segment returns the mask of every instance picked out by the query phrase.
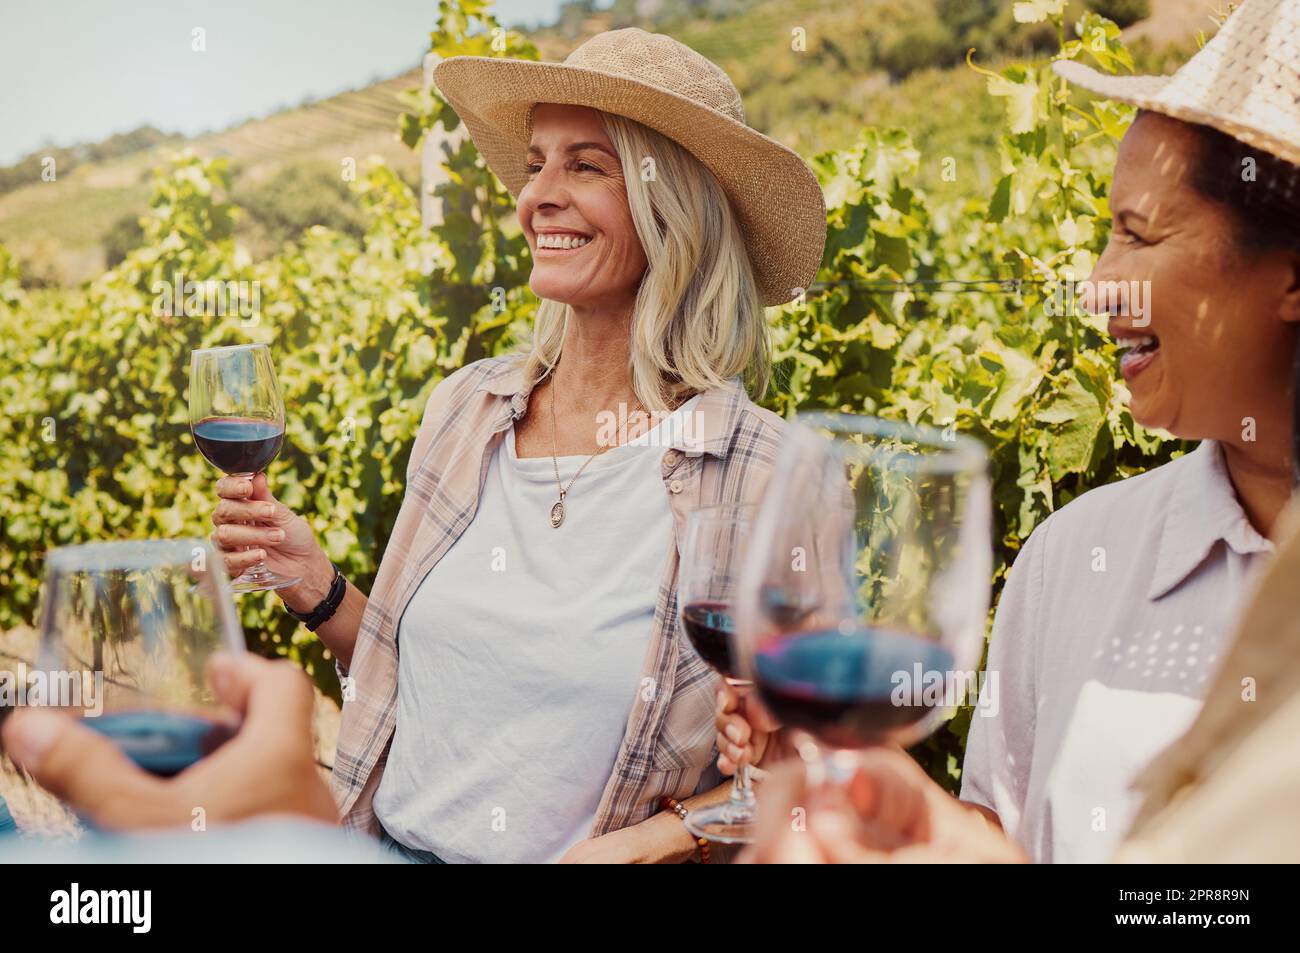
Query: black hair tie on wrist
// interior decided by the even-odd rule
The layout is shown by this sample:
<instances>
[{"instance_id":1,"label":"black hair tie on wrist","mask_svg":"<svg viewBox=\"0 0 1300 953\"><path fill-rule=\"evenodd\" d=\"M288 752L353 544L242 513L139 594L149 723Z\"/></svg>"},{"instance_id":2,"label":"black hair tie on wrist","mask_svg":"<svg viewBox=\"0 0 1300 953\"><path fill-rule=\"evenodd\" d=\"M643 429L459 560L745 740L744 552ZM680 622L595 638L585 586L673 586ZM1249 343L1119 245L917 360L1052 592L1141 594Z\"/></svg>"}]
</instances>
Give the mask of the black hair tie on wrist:
<instances>
[{"instance_id":1,"label":"black hair tie on wrist","mask_svg":"<svg viewBox=\"0 0 1300 953\"><path fill-rule=\"evenodd\" d=\"M331 563L335 572L329 591L323 600L309 613L300 613L285 605L286 611L297 620L304 623L309 631L315 631L321 625L328 621L335 613L343 599L346 591L346 580L340 568L335 564Z\"/></svg>"}]
</instances>

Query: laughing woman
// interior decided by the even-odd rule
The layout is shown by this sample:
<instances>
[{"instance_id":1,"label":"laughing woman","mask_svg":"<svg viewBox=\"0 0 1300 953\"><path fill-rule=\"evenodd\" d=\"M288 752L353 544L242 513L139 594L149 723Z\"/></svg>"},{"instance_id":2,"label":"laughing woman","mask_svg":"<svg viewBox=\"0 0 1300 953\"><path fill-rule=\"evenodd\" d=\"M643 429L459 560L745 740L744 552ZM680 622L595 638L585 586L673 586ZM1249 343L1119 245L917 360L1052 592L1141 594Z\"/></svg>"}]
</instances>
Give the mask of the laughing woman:
<instances>
[{"instance_id":1,"label":"laughing woman","mask_svg":"<svg viewBox=\"0 0 1300 953\"><path fill-rule=\"evenodd\" d=\"M713 674L676 635L677 546L688 510L703 503L756 500L765 487L781 420L751 402L765 387L770 361L764 307L790 301L814 278L824 244L825 210L817 179L796 154L747 127L736 88L714 64L667 37L630 29L595 36L560 65L462 56L439 63L434 80L462 119L487 163L517 198L519 220L533 254L532 289L541 300L530 352L471 364L437 384L428 402L408 465L406 494L369 598L338 576L304 520L271 498L262 481L222 480L214 522L231 573L264 555L270 568L305 581L280 592L287 607L310 621L349 674L332 786L347 825L372 831L409 856L428 861L681 861L697 847L665 797L691 804L723 799L711 769ZM601 422L631 418L627 439L616 447L600 439Z\"/></svg>"},{"instance_id":2,"label":"laughing woman","mask_svg":"<svg viewBox=\"0 0 1300 953\"><path fill-rule=\"evenodd\" d=\"M962 798L992 812L1034 860L1101 861L1114 851L1133 819L1139 797L1130 784L1139 769L1184 732L1199 711L1253 577L1274 547L1269 537L1296 484L1293 457L1293 370L1300 324L1300 86L1294 42L1300 27L1300 0L1248 0L1203 50L1171 78L1108 78L1077 63L1058 63L1058 72L1081 86L1141 107L1118 152L1109 200L1114 229L1091 277L1090 311L1108 313L1135 422L1200 444L1191 453L1148 473L1088 492L1042 523L1023 548L1002 601L987 663L1001 672L1002 709L997 718L974 718L963 773ZM1142 313L1125 295L1145 288Z\"/></svg>"},{"instance_id":3,"label":"laughing woman","mask_svg":"<svg viewBox=\"0 0 1300 953\"><path fill-rule=\"evenodd\" d=\"M1261 560L1274 549L1268 537L1292 490L1292 369L1300 323L1300 87L1294 38L1300 34L1300 0L1247 0L1206 47L1172 77L1105 77L1076 63L1057 63L1058 72L1082 86L1142 107L1119 148L1109 200L1114 230L1091 278L1090 310L1110 314L1109 330L1123 350L1120 366L1136 422L1200 444L1194 451L1150 472L1088 491L1035 528L1016 560L998 606L989 648L986 690L998 691L996 716L973 716L962 774L962 800L971 810L943 815L990 821L1012 836L1032 861L1105 861L1119 844L1138 806L1133 775L1191 724L1224 651L1224 641ZM935 842L961 856L960 839L969 836L967 856L978 856L979 823L929 831ZM750 747L750 727L740 716L723 712L717 722L744 746ZM921 772L900 773L923 786L913 804L944 795ZM1144 289L1140 312L1128 289Z\"/></svg>"}]
</instances>

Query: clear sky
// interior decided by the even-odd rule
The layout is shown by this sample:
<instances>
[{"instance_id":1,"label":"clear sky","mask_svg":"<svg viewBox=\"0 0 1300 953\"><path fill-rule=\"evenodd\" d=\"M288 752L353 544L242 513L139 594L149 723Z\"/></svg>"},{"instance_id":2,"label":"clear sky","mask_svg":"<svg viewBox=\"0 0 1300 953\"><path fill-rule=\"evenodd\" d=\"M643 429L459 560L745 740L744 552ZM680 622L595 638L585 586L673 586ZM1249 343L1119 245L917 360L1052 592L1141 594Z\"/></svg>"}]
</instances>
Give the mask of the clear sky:
<instances>
[{"instance_id":1,"label":"clear sky","mask_svg":"<svg viewBox=\"0 0 1300 953\"><path fill-rule=\"evenodd\" d=\"M420 64L436 16L437 0L19 0L0 0L0 165L7 164L51 142L60 145L94 141L147 124L190 135L226 127L246 118L263 116L311 96L319 98L399 73ZM532 26L554 22L562 0L497 0L495 13L504 24ZM206 53L192 50L193 29L205 30Z\"/></svg>"}]
</instances>

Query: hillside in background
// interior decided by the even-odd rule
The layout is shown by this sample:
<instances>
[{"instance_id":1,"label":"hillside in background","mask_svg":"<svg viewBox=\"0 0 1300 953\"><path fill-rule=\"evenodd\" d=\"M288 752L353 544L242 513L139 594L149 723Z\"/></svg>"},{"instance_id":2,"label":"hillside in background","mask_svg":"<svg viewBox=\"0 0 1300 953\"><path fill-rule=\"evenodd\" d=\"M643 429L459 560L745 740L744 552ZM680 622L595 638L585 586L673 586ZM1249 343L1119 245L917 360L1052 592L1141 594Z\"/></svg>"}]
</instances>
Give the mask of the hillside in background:
<instances>
[{"instance_id":1,"label":"hillside in background","mask_svg":"<svg viewBox=\"0 0 1300 953\"><path fill-rule=\"evenodd\" d=\"M927 188L983 193L998 177L994 144L1001 106L984 92L984 80L963 64L967 48L984 64L1053 44L1056 37L1015 23L1007 0L618 0L608 9L596 11L589 0L576 0L565 7L555 25L528 34L547 60L560 60L585 39L603 30L634 24L674 36L723 66L742 92L750 124L806 155L849 145L865 125L905 127L922 150L922 179ZM313 223L351 231L361 228L356 206L338 174L341 160L379 155L413 185L419 178L419 157L397 141L398 93L421 82L418 68L373 85L189 140L146 128L93 145L54 151L60 173L55 183L39 180L39 156L0 172L0 239L21 261L28 284L71 284L86 280L116 261L137 237L136 218L146 210L152 172L171 150L185 146L204 156L227 156L234 172L234 196L246 212L239 240L258 258ZM1164 63L1166 45L1177 44L1174 61L1184 58L1195 30L1206 27L1215 4L1204 0L1152 0L1149 17L1129 28L1132 38L1145 38L1148 59ZM1147 0L1091 0L1090 5L1120 19L1147 12ZM957 184L940 181L941 160L950 155L971 172ZM791 55L792 30L803 29L807 51Z\"/></svg>"},{"instance_id":2,"label":"hillside in background","mask_svg":"<svg viewBox=\"0 0 1300 953\"><path fill-rule=\"evenodd\" d=\"M250 121L222 132L189 139L171 136L140 150L99 161L80 161L53 182L36 181L0 196L0 240L22 259L27 277L41 283L75 283L99 273L107 262L105 240L115 229L130 233L123 222L141 214L147 209L152 172L172 150L185 146L204 156L227 156L236 174L236 190L252 190L286 168L331 169L336 177L341 157L363 158L377 153L412 181L418 178L418 158L396 140L393 133L402 109L396 94L420 82L419 69L415 69L365 88L281 112L264 119ZM252 233L255 244L260 234L255 228Z\"/></svg>"}]
</instances>

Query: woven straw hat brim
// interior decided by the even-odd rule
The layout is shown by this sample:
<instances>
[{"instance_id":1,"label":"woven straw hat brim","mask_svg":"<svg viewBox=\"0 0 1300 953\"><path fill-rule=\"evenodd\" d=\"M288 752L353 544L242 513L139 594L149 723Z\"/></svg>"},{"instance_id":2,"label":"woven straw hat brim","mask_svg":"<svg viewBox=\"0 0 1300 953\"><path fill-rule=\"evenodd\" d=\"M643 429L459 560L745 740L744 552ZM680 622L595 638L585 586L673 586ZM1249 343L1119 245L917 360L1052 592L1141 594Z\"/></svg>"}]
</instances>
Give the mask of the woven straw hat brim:
<instances>
[{"instance_id":1,"label":"woven straw hat brim","mask_svg":"<svg viewBox=\"0 0 1300 953\"><path fill-rule=\"evenodd\" d=\"M586 106L634 120L670 138L692 153L718 179L738 216L761 297L768 307L785 303L809 287L819 268L826 237L826 212L823 194L812 170L794 151L738 121L690 98L643 81L585 67L500 58L456 56L437 63L433 81L457 113L487 164L517 199L528 178L524 160L531 133L529 115L533 105L540 102Z\"/></svg>"},{"instance_id":2,"label":"woven straw hat brim","mask_svg":"<svg viewBox=\"0 0 1300 953\"><path fill-rule=\"evenodd\" d=\"M1057 61L1053 67L1058 76L1102 96L1189 122L1210 126L1293 164L1300 165L1300 0L1249 0L1228 19L1213 39L1171 76L1113 76L1072 61Z\"/></svg>"}]
</instances>

